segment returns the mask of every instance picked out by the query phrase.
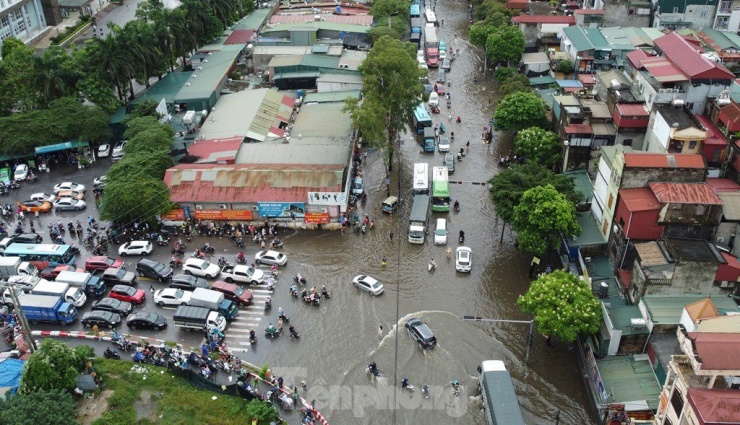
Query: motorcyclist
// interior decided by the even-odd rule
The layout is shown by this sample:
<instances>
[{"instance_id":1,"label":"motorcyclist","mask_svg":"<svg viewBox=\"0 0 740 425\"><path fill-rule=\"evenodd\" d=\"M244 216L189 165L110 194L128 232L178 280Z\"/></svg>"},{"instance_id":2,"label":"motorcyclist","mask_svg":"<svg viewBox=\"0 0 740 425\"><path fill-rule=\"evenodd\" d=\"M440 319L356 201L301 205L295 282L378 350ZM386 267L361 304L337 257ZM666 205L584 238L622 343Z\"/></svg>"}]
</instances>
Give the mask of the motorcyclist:
<instances>
[{"instance_id":1,"label":"motorcyclist","mask_svg":"<svg viewBox=\"0 0 740 425\"><path fill-rule=\"evenodd\" d=\"M267 306L271 306L271 298L269 295L267 298L266 296L265 302Z\"/></svg>"},{"instance_id":2,"label":"motorcyclist","mask_svg":"<svg viewBox=\"0 0 740 425\"><path fill-rule=\"evenodd\" d=\"M159 243L164 243L165 241L162 235L163 234L159 234L157 239Z\"/></svg>"},{"instance_id":3,"label":"motorcyclist","mask_svg":"<svg viewBox=\"0 0 740 425\"><path fill-rule=\"evenodd\" d=\"M298 295L297 294L297 287L294 283L290 288L291 295L292 294Z\"/></svg>"},{"instance_id":4,"label":"motorcyclist","mask_svg":"<svg viewBox=\"0 0 740 425\"><path fill-rule=\"evenodd\" d=\"M422 386L422 393L426 396L428 396L429 392L429 388L427 384L425 382Z\"/></svg>"},{"instance_id":5,"label":"motorcyclist","mask_svg":"<svg viewBox=\"0 0 740 425\"><path fill-rule=\"evenodd\" d=\"M268 333L268 334L273 335L276 333L276 330L272 323L270 323L267 329Z\"/></svg>"},{"instance_id":6,"label":"motorcyclist","mask_svg":"<svg viewBox=\"0 0 740 425\"><path fill-rule=\"evenodd\" d=\"M435 261L433 260L435 259L431 259L429 263L429 266L430 264L432 270L436 269L437 265Z\"/></svg>"},{"instance_id":7,"label":"motorcyclist","mask_svg":"<svg viewBox=\"0 0 740 425\"><path fill-rule=\"evenodd\" d=\"M326 285L322 285L321 295L325 297L328 297L328 292L325 286Z\"/></svg>"},{"instance_id":8,"label":"motorcyclist","mask_svg":"<svg viewBox=\"0 0 740 425\"><path fill-rule=\"evenodd\" d=\"M402 385L402 389L406 389L407 388L409 384L407 376L402 379L401 387Z\"/></svg>"},{"instance_id":9,"label":"motorcyclist","mask_svg":"<svg viewBox=\"0 0 740 425\"><path fill-rule=\"evenodd\" d=\"M243 251L240 251L237 255L237 260L241 262L245 261L245 255Z\"/></svg>"},{"instance_id":10,"label":"motorcyclist","mask_svg":"<svg viewBox=\"0 0 740 425\"><path fill-rule=\"evenodd\" d=\"M252 341L256 340L256 331L255 333L254 329L250 329L249 333L249 337L250 341Z\"/></svg>"},{"instance_id":11,"label":"motorcyclist","mask_svg":"<svg viewBox=\"0 0 740 425\"><path fill-rule=\"evenodd\" d=\"M460 230L459 234L459 238L462 240L464 240L465 234L466 233L462 230Z\"/></svg>"},{"instance_id":12,"label":"motorcyclist","mask_svg":"<svg viewBox=\"0 0 740 425\"><path fill-rule=\"evenodd\" d=\"M109 357L113 356L113 351L109 348L111 347L107 347L104 355L105 357Z\"/></svg>"},{"instance_id":13,"label":"motorcyclist","mask_svg":"<svg viewBox=\"0 0 740 425\"><path fill-rule=\"evenodd\" d=\"M459 381L455 379L455 380L452 381L451 384L453 391L456 396L459 395L460 391L460 385Z\"/></svg>"},{"instance_id":14,"label":"motorcyclist","mask_svg":"<svg viewBox=\"0 0 740 425\"><path fill-rule=\"evenodd\" d=\"M293 325L289 326L289 331L291 336L296 336L297 334L297 333Z\"/></svg>"},{"instance_id":15,"label":"motorcyclist","mask_svg":"<svg viewBox=\"0 0 740 425\"><path fill-rule=\"evenodd\" d=\"M377 374L378 371L376 362L372 361L368 366L368 370L373 374Z\"/></svg>"},{"instance_id":16,"label":"motorcyclist","mask_svg":"<svg viewBox=\"0 0 740 425\"><path fill-rule=\"evenodd\" d=\"M460 206L459 201L457 200L455 200L454 204L454 208L455 210L459 210Z\"/></svg>"}]
</instances>

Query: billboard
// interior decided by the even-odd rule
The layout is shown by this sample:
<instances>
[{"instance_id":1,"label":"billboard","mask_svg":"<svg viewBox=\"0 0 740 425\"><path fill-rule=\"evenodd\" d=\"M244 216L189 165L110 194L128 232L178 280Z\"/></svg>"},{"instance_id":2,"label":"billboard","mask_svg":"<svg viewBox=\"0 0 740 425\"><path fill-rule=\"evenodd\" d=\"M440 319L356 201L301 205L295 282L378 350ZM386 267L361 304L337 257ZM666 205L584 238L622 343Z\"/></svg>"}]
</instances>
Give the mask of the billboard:
<instances>
[{"instance_id":1,"label":"billboard","mask_svg":"<svg viewBox=\"0 0 740 425\"><path fill-rule=\"evenodd\" d=\"M162 220L171 221L181 221L185 220L185 211L182 209L173 209L175 210L171 210L166 214L162 215L161 218Z\"/></svg>"},{"instance_id":2,"label":"billboard","mask_svg":"<svg viewBox=\"0 0 740 425\"><path fill-rule=\"evenodd\" d=\"M252 210L222 210L194 210L194 218L201 220L235 220L248 221L252 220Z\"/></svg>"},{"instance_id":3,"label":"billboard","mask_svg":"<svg viewBox=\"0 0 740 425\"><path fill-rule=\"evenodd\" d=\"M291 202L260 202L258 205L258 212L261 217L282 218L299 218L303 219L305 216L305 203L301 202L289 203Z\"/></svg>"},{"instance_id":4,"label":"billboard","mask_svg":"<svg viewBox=\"0 0 740 425\"><path fill-rule=\"evenodd\" d=\"M330 218L328 212L305 212L305 223L314 224L322 224L330 222Z\"/></svg>"},{"instance_id":5,"label":"billboard","mask_svg":"<svg viewBox=\"0 0 740 425\"><path fill-rule=\"evenodd\" d=\"M347 204L346 196L346 192L308 192L308 198L310 206L311 205L343 206Z\"/></svg>"}]
</instances>

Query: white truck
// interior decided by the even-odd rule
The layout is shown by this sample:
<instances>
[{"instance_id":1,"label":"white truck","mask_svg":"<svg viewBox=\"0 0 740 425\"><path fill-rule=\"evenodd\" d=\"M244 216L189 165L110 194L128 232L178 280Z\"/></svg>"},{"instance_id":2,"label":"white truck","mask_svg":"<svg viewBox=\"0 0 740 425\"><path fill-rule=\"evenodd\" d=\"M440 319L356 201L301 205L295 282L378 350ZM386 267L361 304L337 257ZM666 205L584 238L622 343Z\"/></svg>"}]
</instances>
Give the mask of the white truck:
<instances>
[{"instance_id":1,"label":"white truck","mask_svg":"<svg viewBox=\"0 0 740 425\"><path fill-rule=\"evenodd\" d=\"M203 288L195 288L190 298L189 305L191 306L207 308L223 315L229 321L234 320L238 314L238 310L235 303L233 301L225 299L225 295L223 293L209 289Z\"/></svg>"},{"instance_id":2,"label":"white truck","mask_svg":"<svg viewBox=\"0 0 740 425\"><path fill-rule=\"evenodd\" d=\"M87 298L83 290L77 287L73 287L67 283L43 280L37 283L30 293L34 295L42 295L57 296L62 298L64 302L72 304L76 307L80 307L84 305L87 299Z\"/></svg>"},{"instance_id":3,"label":"white truck","mask_svg":"<svg viewBox=\"0 0 740 425\"><path fill-rule=\"evenodd\" d=\"M250 267L246 265L225 265L221 272L221 279L229 283L242 283L255 285L263 283L264 277L264 272L255 268Z\"/></svg>"},{"instance_id":4,"label":"white truck","mask_svg":"<svg viewBox=\"0 0 740 425\"><path fill-rule=\"evenodd\" d=\"M19 288L14 287L12 288L7 288L3 290L0 296L0 303L10 306L14 305L14 303L10 291L14 291L17 298L21 298L25 293Z\"/></svg>"},{"instance_id":5,"label":"white truck","mask_svg":"<svg viewBox=\"0 0 740 425\"><path fill-rule=\"evenodd\" d=\"M409 218L409 232L408 237L409 243L416 244L423 244L425 240L427 230L426 230L428 218L430 199L429 195L419 194L414 194L411 212Z\"/></svg>"},{"instance_id":6,"label":"white truck","mask_svg":"<svg viewBox=\"0 0 740 425\"><path fill-rule=\"evenodd\" d=\"M31 263L22 261L20 257L0 257L0 278L8 278L15 275L26 275L35 276L39 274L39 270Z\"/></svg>"}]
</instances>

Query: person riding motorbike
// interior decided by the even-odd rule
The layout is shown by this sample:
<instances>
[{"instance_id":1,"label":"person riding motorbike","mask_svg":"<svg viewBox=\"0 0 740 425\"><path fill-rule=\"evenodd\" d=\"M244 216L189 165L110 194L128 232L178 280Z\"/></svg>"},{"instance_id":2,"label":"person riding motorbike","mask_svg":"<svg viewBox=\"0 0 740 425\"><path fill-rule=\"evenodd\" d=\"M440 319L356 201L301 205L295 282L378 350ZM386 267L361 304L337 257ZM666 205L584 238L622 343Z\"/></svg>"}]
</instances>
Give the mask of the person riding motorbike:
<instances>
[{"instance_id":1,"label":"person riding motorbike","mask_svg":"<svg viewBox=\"0 0 740 425\"><path fill-rule=\"evenodd\" d=\"M462 241L464 241L465 236L465 232L462 230L460 230L459 235L459 239Z\"/></svg>"},{"instance_id":2,"label":"person riding motorbike","mask_svg":"<svg viewBox=\"0 0 740 425\"><path fill-rule=\"evenodd\" d=\"M298 334L293 325L289 326L289 332L292 338L293 336L294 338L298 336Z\"/></svg>"},{"instance_id":3,"label":"person riding motorbike","mask_svg":"<svg viewBox=\"0 0 740 425\"><path fill-rule=\"evenodd\" d=\"M421 390L423 395L428 398L429 394L429 388L427 384L425 383L424 383Z\"/></svg>"},{"instance_id":4,"label":"person riding motorbike","mask_svg":"<svg viewBox=\"0 0 740 425\"><path fill-rule=\"evenodd\" d=\"M111 347L107 347L104 354L104 357L109 358L114 356L114 352L109 348Z\"/></svg>"},{"instance_id":5,"label":"person riding motorbike","mask_svg":"<svg viewBox=\"0 0 740 425\"><path fill-rule=\"evenodd\" d=\"M265 303L267 307L271 306L271 298L270 296L266 297L265 302Z\"/></svg>"},{"instance_id":6,"label":"person riding motorbike","mask_svg":"<svg viewBox=\"0 0 740 425\"><path fill-rule=\"evenodd\" d=\"M290 287L290 291L291 295L298 295L297 288L297 287L295 284Z\"/></svg>"},{"instance_id":7,"label":"person riding motorbike","mask_svg":"<svg viewBox=\"0 0 740 425\"><path fill-rule=\"evenodd\" d=\"M276 333L276 330L272 323L270 323L267 329L268 334L273 335Z\"/></svg>"},{"instance_id":8,"label":"person riding motorbike","mask_svg":"<svg viewBox=\"0 0 740 425\"><path fill-rule=\"evenodd\" d=\"M432 270L436 269L437 265L433 258L429 261L430 270Z\"/></svg>"},{"instance_id":9,"label":"person riding motorbike","mask_svg":"<svg viewBox=\"0 0 740 425\"><path fill-rule=\"evenodd\" d=\"M281 318L285 316L284 309L283 311L282 307L279 307L278 313L278 317Z\"/></svg>"},{"instance_id":10,"label":"person riding motorbike","mask_svg":"<svg viewBox=\"0 0 740 425\"><path fill-rule=\"evenodd\" d=\"M460 391L460 385L459 381L455 379L455 380L452 381L451 384L453 391L456 396L459 395Z\"/></svg>"},{"instance_id":11,"label":"person riding motorbike","mask_svg":"<svg viewBox=\"0 0 740 425\"><path fill-rule=\"evenodd\" d=\"M408 388L409 384L408 378L406 377L405 376L402 380L401 387L402 385L402 389L404 389Z\"/></svg>"},{"instance_id":12,"label":"person riding motorbike","mask_svg":"<svg viewBox=\"0 0 740 425\"><path fill-rule=\"evenodd\" d=\"M368 370L374 375L377 375L378 371L377 365L376 362L372 361L368 366Z\"/></svg>"},{"instance_id":13,"label":"person riding motorbike","mask_svg":"<svg viewBox=\"0 0 740 425\"><path fill-rule=\"evenodd\" d=\"M249 340L251 341L255 341L256 339L256 331L255 333L254 329L250 329L249 334Z\"/></svg>"},{"instance_id":14,"label":"person riding motorbike","mask_svg":"<svg viewBox=\"0 0 740 425\"><path fill-rule=\"evenodd\" d=\"M157 241L160 243L165 243L165 240L163 236L161 235L163 234L159 234L158 237Z\"/></svg>"},{"instance_id":15,"label":"person riding motorbike","mask_svg":"<svg viewBox=\"0 0 740 425\"><path fill-rule=\"evenodd\" d=\"M240 251L237 255L237 260L241 262L245 261L245 255L243 251Z\"/></svg>"},{"instance_id":16,"label":"person riding motorbike","mask_svg":"<svg viewBox=\"0 0 740 425\"><path fill-rule=\"evenodd\" d=\"M454 204L454 208L455 210L459 210L460 209L460 205L458 200L455 200Z\"/></svg>"},{"instance_id":17,"label":"person riding motorbike","mask_svg":"<svg viewBox=\"0 0 740 425\"><path fill-rule=\"evenodd\" d=\"M322 285L321 295L326 298L329 298L330 296L330 294L327 290L325 286L326 285Z\"/></svg>"}]
</instances>

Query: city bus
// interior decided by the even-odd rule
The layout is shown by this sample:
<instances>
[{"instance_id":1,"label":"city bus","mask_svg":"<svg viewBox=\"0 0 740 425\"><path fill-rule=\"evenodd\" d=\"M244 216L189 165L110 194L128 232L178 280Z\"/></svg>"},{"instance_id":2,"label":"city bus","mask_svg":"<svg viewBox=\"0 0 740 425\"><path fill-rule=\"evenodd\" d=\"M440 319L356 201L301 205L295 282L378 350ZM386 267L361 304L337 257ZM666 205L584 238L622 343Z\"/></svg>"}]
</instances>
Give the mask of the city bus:
<instances>
[{"instance_id":1,"label":"city bus","mask_svg":"<svg viewBox=\"0 0 740 425\"><path fill-rule=\"evenodd\" d=\"M428 163L414 163L413 188L413 194L429 194Z\"/></svg>"},{"instance_id":2,"label":"city bus","mask_svg":"<svg viewBox=\"0 0 740 425\"><path fill-rule=\"evenodd\" d=\"M420 17L420 5L416 4L412 4L410 7L410 17L412 18L416 17Z\"/></svg>"},{"instance_id":3,"label":"city bus","mask_svg":"<svg viewBox=\"0 0 740 425\"><path fill-rule=\"evenodd\" d=\"M424 134L424 128L432 127L432 121L431 117L424 104L422 103L415 108L414 113L413 124L417 134Z\"/></svg>"},{"instance_id":4,"label":"city bus","mask_svg":"<svg viewBox=\"0 0 740 425\"><path fill-rule=\"evenodd\" d=\"M75 254L70 245L44 244L29 244L13 243L6 248L2 255L6 257L20 257L22 261L26 261L34 263L47 263L50 265L62 265L60 264L73 265L75 262Z\"/></svg>"},{"instance_id":5,"label":"city bus","mask_svg":"<svg viewBox=\"0 0 740 425\"><path fill-rule=\"evenodd\" d=\"M426 20L428 24L433 24L431 25L436 26L436 24L437 20L435 12L430 9L426 9L425 12Z\"/></svg>"},{"instance_id":6,"label":"city bus","mask_svg":"<svg viewBox=\"0 0 740 425\"><path fill-rule=\"evenodd\" d=\"M448 212L450 209L450 197L448 173L447 167L433 167L432 194L432 211L437 212Z\"/></svg>"},{"instance_id":7,"label":"city bus","mask_svg":"<svg viewBox=\"0 0 740 425\"><path fill-rule=\"evenodd\" d=\"M486 360L477 368L480 374L479 379L479 384L486 414L487 423L490 425L525 425L517 397L511 377L505 366L504 362L499 360Z\"/></svg>"}]
</instances>

